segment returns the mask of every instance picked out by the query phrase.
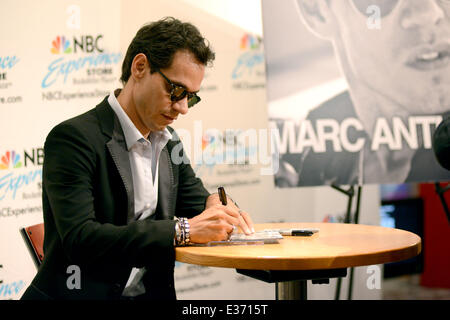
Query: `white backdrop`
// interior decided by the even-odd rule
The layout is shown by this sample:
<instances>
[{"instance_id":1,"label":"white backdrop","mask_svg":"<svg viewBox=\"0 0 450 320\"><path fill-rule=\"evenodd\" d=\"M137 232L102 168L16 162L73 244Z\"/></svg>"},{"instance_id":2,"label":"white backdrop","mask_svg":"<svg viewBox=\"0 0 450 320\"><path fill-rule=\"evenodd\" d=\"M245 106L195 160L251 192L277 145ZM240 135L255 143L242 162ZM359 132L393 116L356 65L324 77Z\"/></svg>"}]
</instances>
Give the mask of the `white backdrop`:
<instances>
[{"instance_id":1,"label":"white backdrop","mask_svg":"<svg viewBox=\"0 0 450 320\"><path fill-rule=\"evenodd\" d=\"M176 123L175 128L182 134L185 146L190 146L193 165L209 190L214 192L219 184L223 185L239 205L251 213L255 223L290 221L320 222L328 215L336 216L343 215L346 208L346 198L327 187L282 190L274 188L272 175L261 175L260 169L267 168L267 150L258 151L258 142L265 140L259 135L260 129L266 130L268 122L265 86L265 69L261 34L250 32L221 18L219 10L229 2L217 0L202 3L204 9L181 0L167 1L158 0L100 1L77 1L75 8L72 1L48 1L43 2L2 0L0 15L0 38L2 45L0 52L0 263L0 299L19 299L37 272L19 232L20 227L42 222L41 194L40 187L43 156L42 150L46 135L55 124L92 108L110 91L120 86L118 79L123 56L136 31L145 23L166 16L172 16L194 23L211 43L216 52L216 60L212 68L207 70L201 92L202 102ZM239 275L232 269L203 267L177 263L175 275L178 299L274 299L274 286ZM226 133L239 137L249 131L258 133L255 142L244 144L234 156L257 154L257 163L236 165L221 164L219 158L208 163L196 163L194 138L201 139L200 150L204 160L234 149L230 145L224 151L213 137L223 138ZM377 186L370 186L363 190L360 223L378 224L379 195ZM380 291L367 289L365 267L357 269L354 298L375 299L380 298ZM330 285L310 286L309 296L313 299L332 299L334 292L334 281ZM230 1L231 10L240 10L236 1ZM261 19L249 11L247 15L248 19ZM85 44L75 48L74 39ZM61 46L52 43L59 35ZM14 151L17 159L10 159Z\"/></svg>"},{"instance_id":2,"label":"white backdrop","mask_svg":"<svg viewBox=\"0 0 450 320\"><path fill-rule=\"evenodd\" d=\"M120 14L120 1L79 1L75 2L63 1L2 1L0 13L0 37L2 45L0 52L0 58L15 57L15 66L0 69L4 76L0 83L0 96L4 100L0 105L0 163L3 165L0 170L0 240L1 244L0 263L3 267L0 271L0 299L15 299L20 297L33 278L36 270L19 232L20 227L42 222L41 189L43 153L43 145L47 134L54 125L91 108L110 91L112 84L117 81L117 75L122 58L119 50ZM107 7L107 14L97 14L105 11Z\"/></svg>"}]
</instances>

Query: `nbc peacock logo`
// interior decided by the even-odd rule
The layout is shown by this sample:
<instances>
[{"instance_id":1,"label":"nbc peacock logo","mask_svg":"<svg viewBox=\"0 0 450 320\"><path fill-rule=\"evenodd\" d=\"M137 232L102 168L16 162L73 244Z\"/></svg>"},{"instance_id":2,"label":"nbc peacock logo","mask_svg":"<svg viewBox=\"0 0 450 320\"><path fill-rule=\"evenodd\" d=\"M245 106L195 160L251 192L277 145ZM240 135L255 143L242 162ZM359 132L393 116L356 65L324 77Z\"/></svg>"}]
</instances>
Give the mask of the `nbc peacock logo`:
<instances>
[{"instance_id":1,"label":"nbc peacock logo","mask_svg":"<svg viewBox=\"0 0 450 320\"><path fill-rule=\"evenodd\" d=\"M63 36L57 36L52 42L51 52L54 54L58 54L63 53L68 54L72 52L72 48L70 46L70 41Z\"/></svg>"},{"instance_id":2,"label":"nbc peacock logo","mask_svg":"<svg viewBox=\"0 0 450 320\"><path fill-rule=\"evenodd\" d=\"M202 151L206 149L206 148L209 144L210 142L210 138L208 136L204 135L202 138Z\"/></svg>"},{"instance_id":3,"label":"nbc peacock logo","mask_svg":"<svg viewBox=\"0 0 450 320\"><path fill-rule=\"evenodd\" d=\"M1 155L0 164L0 170L3 169L3 170L13 168L18 168L22 167L22 163L20 160L20 155L18 154L13 150L11 151L7 151L2 157Z\"/></svg>"},{"instance_id":4,"label":"nbc peacock logo","mask_svg":"<svg viewBox=\"0 0 450 320\"><path fill-rule=\"evenodd\" d=\"M219 147L218 144L218 138L214 135L208 134L206 133L202 138L202 151L205 151L207 148L211 150L211 149L213 150Z\"/></svg>"},{"instance_id":5,"label":"nbc peacock logo","mask_svg":"<svg viewBox=\"0 0 450 320\"><path fill-rule=\"evenodd\" d=\"M261 38L250 34L244 34L241 39L240 44L240 49L243 50L250 50L259 49L261 44L262 40Z\"/></svg>"},{"instance_id":6,"label":"nbc peacock logo","mask_svg":"<svg viewBox=\"0 0 450 320\"><path fill-rule=\"evenodd\" d=\"M262 38L259 36L246 33L240 38L240 53L237 59L235 66L232 71L231 76L233 80L241 80L241 81L233 83L233 88L238 89L251 90L265 87L265 80L264 59Z\"/></svg>"}]
</instances>

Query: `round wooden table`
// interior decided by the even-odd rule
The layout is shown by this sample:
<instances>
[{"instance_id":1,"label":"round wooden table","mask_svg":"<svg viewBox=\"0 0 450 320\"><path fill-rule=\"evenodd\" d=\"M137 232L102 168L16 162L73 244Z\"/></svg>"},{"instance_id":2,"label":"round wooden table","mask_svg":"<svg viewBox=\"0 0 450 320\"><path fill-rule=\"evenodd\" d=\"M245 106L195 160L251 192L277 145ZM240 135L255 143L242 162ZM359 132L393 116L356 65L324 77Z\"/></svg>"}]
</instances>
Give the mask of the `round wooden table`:
<instances>
[{"instance_id":1,"label":"round wooden table","mask_svg":"<svg viewBox=\"0 0 450 320\"><path fill-rule=\"evenodd\" d=\"M276 244L199 247L193 246L176 248L176 260L185 263L215 267L237 268L239 272L267 282L274 282L283 284L276 292L287 292L292 285L291 281L300 281L300 293L286 293L288 299L299 295L306 296L306 279L321 279L339 276L345 276L346 268L359 266L379 264L409 259L418 255L421 251L421 240L419 236L407 231L385 227L354 224L328 223L274 223L270 224L256 224L254 230L294 228L317 228L321 231L311 236L285 236Z\"/></svg>"}]
</instances>

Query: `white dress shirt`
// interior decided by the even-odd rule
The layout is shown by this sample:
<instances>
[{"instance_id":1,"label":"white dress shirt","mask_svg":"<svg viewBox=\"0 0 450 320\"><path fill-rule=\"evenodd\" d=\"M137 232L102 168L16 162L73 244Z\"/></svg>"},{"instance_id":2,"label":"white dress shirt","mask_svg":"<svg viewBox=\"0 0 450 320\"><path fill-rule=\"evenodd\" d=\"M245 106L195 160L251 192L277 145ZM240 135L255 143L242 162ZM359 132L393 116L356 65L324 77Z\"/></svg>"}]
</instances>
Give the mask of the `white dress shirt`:
<instances>
[{"instance_id":1,"label":"white dress shirt","mask_svg":"<svg viewBox=\"0 0 450 320\"><path fill-rule=\"evenodd\" d=\"M172 136L167 128L161 131L150 132L148 140L141 134L120 105L113 91L108 97L108 101L118 118L122 128L124 135L128 152L131 168L134 192L134 197L135 219L140 220L144 219L155 213L158 197L158 173L160 153ZM145 289L141 280L145 272L145 268L133 268L127 283L123 292L123 296L134 296L145 293Z\"/></svg>"}]
</instances>

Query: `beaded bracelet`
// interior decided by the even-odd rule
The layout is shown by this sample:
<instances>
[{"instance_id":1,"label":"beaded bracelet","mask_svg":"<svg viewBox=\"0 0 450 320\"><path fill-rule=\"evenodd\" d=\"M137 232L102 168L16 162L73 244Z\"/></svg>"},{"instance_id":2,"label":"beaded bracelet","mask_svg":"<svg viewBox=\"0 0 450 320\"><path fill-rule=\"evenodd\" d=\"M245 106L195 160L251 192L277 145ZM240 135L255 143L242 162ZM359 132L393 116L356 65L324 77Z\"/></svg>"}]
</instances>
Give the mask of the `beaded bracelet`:
<instances>
[{"instance_id":1,"label":"beaded bracelet","mask_svg":"<svg viewBox=\"0 0 450 320\"><path fill-rule=\"evenodd\" d=\"M183 218L184 222L184 230L185 234L184 243L186 245L190 244L190 226L187 218Z\"/></svg>"}]
</instances>

